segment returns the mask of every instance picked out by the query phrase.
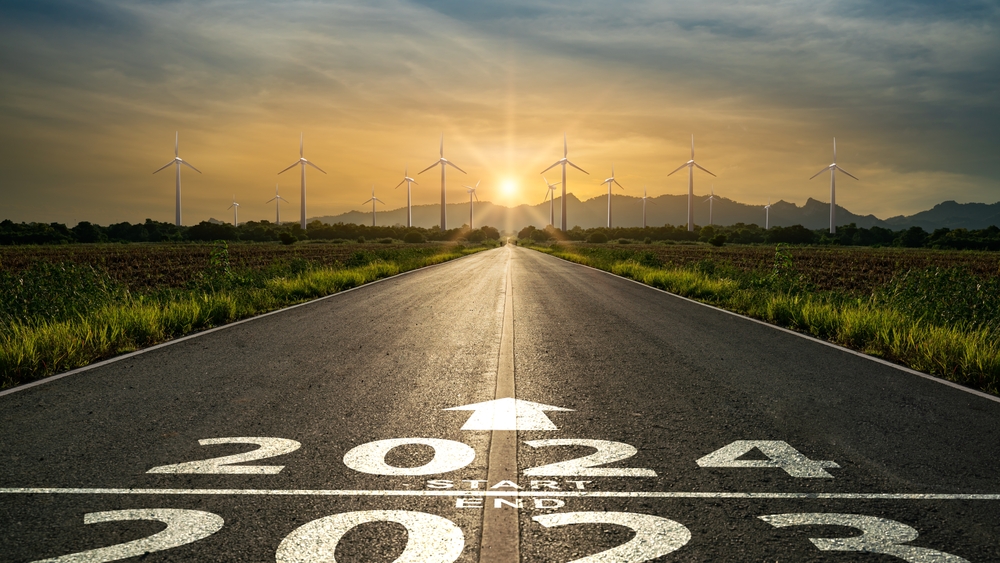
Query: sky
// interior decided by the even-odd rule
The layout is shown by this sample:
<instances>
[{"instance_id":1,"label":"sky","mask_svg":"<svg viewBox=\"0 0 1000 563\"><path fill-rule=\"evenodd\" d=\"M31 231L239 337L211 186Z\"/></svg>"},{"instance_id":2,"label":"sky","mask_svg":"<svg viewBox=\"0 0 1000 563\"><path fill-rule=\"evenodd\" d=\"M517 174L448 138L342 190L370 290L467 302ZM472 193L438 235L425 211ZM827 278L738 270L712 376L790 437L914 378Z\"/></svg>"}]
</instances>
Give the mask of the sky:
<instances>
[{"instance_id":1,"label":"sky","mask_svg":"<svg viewBox=\"0 0 1000 563\"><path fill-rule=\"evenodd\" d=\"M284 1L194 0L106 1L68 0L4 0L0 13L0 219L47 222L174 221L173 168L152 174L173 158L175 131L179 134L180 156L202 171L183 170L183 223L230 218L233 198L240 202L240 220L272 218L275 183L289 202L282 219L298 218L298 171L277 173L297 160L300 134L304 135L305 156L328 173L308 172L308 217L362 210L373 189L389 210L406 205L405 187L394 189L406 170L420 182L413 187L414 205L440 202L440 172L416 173L435 162L443 134L445 156L468 173L449 170L448 202L467 201L464 185L480 181L479 198L504 205L540 204L547 194L541 171L561 157L566 134L570 160L588 172L569 171L567 190L583 200L607 193L600 183L613 169L627 196L687 193L687 170L666 176L689 159L693 134L697 162L718 176L695 174L695 194L715 193L744 203L829 201L829 175L808 178L831 162L833 137L837 138L838 164L861 180L838 177L837 203L856 213L885 217L918 212L946 200L993 203L1000 200L1000 5L994 1L740 1L448 0ZM544 174L551 183L559 179L558 168Z\"/></svg>"}]
</instances>

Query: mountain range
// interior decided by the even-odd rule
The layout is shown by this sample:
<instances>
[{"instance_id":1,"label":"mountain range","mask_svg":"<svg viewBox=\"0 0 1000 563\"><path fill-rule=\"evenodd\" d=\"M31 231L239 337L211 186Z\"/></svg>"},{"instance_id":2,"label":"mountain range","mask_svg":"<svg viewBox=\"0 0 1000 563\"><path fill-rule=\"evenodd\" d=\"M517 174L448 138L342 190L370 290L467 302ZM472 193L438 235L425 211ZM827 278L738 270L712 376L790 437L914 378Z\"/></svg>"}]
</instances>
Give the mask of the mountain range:
<instances>
[{"instance_id":1,"label":"mountain range","mask_svg":"<svg viewBox=\"0 0 1000 563\"><path fill-rule=\"evenodd\" d=\"M945 201L927 210L908 216L903 215L881 219L873 215L857 215L837 205L837 225L852 224L867 228L877 226L895 230L918 226L930 232L939 228L981 229L1000 224L1000 202L991 204ZM490 225L506 232L515 232L529 225L542 228L549 223L549 203L508 207L483 201L475 204L474 226ZM829 227L829 204L810 198L802 207L782 200L771 205L770 226L802 225L810 229L823 229ZM646 200L647 226L678 225L686 224L687 195L664 195ZM716 196L712 211L712 223L719 225L730 225L738 223L765 225L765 212L763 206L746 204ZM607 225L607 195L582 201L572 194L567 194L568 225L586 228L602 227ZM642 198L614 194L612 198L613 227L642 227ZM441 207L437 204L413 206L413 225L428 228L439 224ZM313 217L325 223L352 223L371 225L371 212L352 211L338 215ZM469 204L464 202L447 205L448 226L453 228L469 223ZM378 225L406 225L406 207L377 212ZM695 222L700 225L709 224L709 204L702 201L708 196L696 196ZM554 200L556 225L560 222L560 197Z\"/></svg>"}]
</instances>

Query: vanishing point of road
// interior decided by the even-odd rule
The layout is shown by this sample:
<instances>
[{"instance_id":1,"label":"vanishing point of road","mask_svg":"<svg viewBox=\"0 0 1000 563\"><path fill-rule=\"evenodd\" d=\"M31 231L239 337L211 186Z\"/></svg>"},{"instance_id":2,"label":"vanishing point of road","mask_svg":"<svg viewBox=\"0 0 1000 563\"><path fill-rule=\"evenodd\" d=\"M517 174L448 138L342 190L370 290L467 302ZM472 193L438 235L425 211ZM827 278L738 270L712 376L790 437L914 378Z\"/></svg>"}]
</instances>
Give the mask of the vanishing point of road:
<instances>
[{"instance_id":1,"label":"vanishing point of road","mask_svg":"<svg viewBox=\"0 0 1000 563\"><path fill-rule=\"evenodd\" d=\"M0 561L415 562L870 562L952 563L1000 561L1000 402L845 350L526 249L508 246L387 279L333 296L199 334L0 395Z\"/></svg>"}]
</instances>

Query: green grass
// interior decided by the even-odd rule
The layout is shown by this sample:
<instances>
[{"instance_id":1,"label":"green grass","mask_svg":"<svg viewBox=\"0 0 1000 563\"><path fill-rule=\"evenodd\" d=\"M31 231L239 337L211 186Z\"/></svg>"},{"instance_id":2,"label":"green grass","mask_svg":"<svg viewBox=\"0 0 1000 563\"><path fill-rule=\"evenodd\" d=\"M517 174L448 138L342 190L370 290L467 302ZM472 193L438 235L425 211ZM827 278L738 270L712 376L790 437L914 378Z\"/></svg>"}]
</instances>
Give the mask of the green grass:
<instances>
[{"instance_id":1,"label":"green grass","mask_svg":"<svg viewBox=\"0 0 1000 563\"><path fill-rule=\"evenodd\" d=\"M356 253L344 267L310 267L301 263L279 264L262 271L233 272L228 267L228 248L223 244L209 266L192 281L190 288L165 290L136 295L113 283L108 276L89 267L69 264L39 264L30 277L6 275L0 279L0 294L5 298L0 310L0 388L7 388L201 330L334 293L409 270L439 263L486 249L454 247L426 251L396 252L390 255L396 260L385 260L376 253ZM42 280L41 286L24 280Z\"/></svg>"},{"instance_id":2,"label":"green grass","mask_svg":"<svg viewBox=\"0 0 1000 563\"><path fill-rule=\"evenodd\" d=\"M974 388L1000 395L1000 331L996 325L1000 315L995 288L998 280L976 280L958 270L903 272L884 288L866 297L813 290L796 277L790 258L778 247L772 272L751 274L735 271L724 264L706 263L688 267L663 267L650 263L649 256L617 250L581 253L557 245L553 247L534 246L530 247L570 261L595 267L670 292L808 334Z\"/></svg>"}]
</instances>

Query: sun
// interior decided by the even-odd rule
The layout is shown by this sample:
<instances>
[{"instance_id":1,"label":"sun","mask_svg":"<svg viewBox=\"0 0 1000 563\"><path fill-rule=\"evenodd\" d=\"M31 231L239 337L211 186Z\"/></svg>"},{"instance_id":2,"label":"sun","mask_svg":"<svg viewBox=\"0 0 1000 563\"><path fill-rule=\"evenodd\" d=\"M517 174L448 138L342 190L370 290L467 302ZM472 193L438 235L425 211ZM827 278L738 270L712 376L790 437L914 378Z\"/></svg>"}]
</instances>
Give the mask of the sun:
<instances>
[{"instance_id":1,"label":"sun","mask_svg":"<svg viewBox=\"0 0 1000 563\"><path fill-rule=\"evenodd\" d=\"M517 193L518 189L517 182L511 179L507 179L501 182L501 191L504 196L511 197Z\"/></svg>"}]
</instances>

